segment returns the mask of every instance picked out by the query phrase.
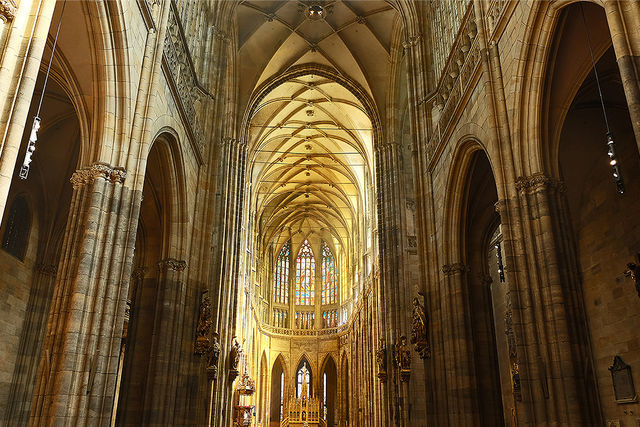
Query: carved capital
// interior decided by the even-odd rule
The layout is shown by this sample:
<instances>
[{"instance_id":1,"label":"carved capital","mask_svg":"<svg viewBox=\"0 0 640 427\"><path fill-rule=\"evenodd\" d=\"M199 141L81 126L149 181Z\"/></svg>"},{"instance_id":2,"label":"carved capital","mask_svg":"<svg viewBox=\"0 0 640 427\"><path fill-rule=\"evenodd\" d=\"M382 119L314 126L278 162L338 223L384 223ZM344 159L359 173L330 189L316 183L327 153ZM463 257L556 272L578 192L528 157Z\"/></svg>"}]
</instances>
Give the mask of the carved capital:
<instances>
[{"instance_id":1,"label":"carved capital","mask_svg":"<svg viewBox=\"0 0 640 427\"><path fill-rule=\"evenodd\" d=\"M9 0L0 0L0 20L2 23L6 23L14 19L16 10L16 6L13 1Z\"/></svg>"},{"instance_id":2,"label":"carved capital","mask_svg":"<svg viewBox=\"0 0 640 427\"><path fill-rule=\"evenodd\" d=\"M506 210L508 205L507 202L507 200L503 199L499 199L494 205L495 210L498 214L502 215Z\"/></svg>"},{"instance_id":3,"label":"carved capital","mask_svg":"<svg viewBox=\"0 0 640 427\"><path fill-rule=\"evenodd\" d=\"M442 266L442 270L445 275L448 276L464 273L468 271L468 267L461 263L455 263L451 264L446 264Z\"/></svg>"},{"instance_id":4,"label":"carved capital","mask_svg":"<svg viewBox=\"0 0 640 427\"><path fill-rule=\"evenodd\" d=\"M74 189L77 189L87 184L93 183L97 179L103 179L111 183L123 183L126 177L126 172L124 168L118 167L111 167L110 165L103 163L98 163L75 171L70 179Z\"/></svg>"},{"instance_id":5,"label":"carved capital","mask_svg":"<svg viewBox=\"0 0 640 427\"><path fill-rule=\"evenodd\" d=\"M41 274L49 276L56 276L57 272L57 265L40 263L42 264L37 264L37 271Z\"/></svg>"},{"instance_id":6,"label":"carved capital","mask_svg":"<svg viewBox=\"0 0 640 427\"><path fill-rule=\"evenodd\" d=\"M186 261L182 260L178 260L174 258L168 258L158 262L158 269L161 271L170 271L168 270L180 272L185 270L187 266Z\"/></svg>"},{"instance_id":7,"label":"carved capital","mask_svg":"<svg viewBox=\"0 0 640 427\"><path fill-rule=\"evenodd\" d=\"M141 267L137 267L132 271L131 276L131 278L135 280L140 281L144 278L147 268L143 266L139 266Z\"/></svg>"},{"instance_id":8,"label":"carved capital","mask_svg":"<svg viewBox=\"0 0 640 427\"><path fill-rule=\"evenodd\" d=\"M521 176L516 179L515 185L517 190L521 192L527 191L531 192L546 188L552 187L556 187L561 189L564 187L564 183L558 179L552 178L547 176L542 173L536 173L528 177L523 177Z\"/></svg>"},{"instance_id":9,"label":"carved capital","mask_svg":"<svg viewBox=\"0 0 640 427\"><path fill-rule=\"evenodd\" d=\"M407 49L411 48L415 46L419 43L422 38L422 34L418 34L414 35L408 36L402 44L403 48Z\"/></svg>"}]
</instances>

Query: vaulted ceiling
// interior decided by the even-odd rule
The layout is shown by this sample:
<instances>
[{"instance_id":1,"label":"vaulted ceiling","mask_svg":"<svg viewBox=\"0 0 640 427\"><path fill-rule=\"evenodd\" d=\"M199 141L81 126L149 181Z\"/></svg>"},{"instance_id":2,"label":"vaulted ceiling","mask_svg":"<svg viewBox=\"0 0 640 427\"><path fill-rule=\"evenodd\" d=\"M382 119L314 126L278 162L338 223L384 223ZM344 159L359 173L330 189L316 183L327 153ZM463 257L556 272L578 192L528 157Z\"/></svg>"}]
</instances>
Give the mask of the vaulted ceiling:
<instances>
[{"instance_id":1,"label":"vaulted ceiling","mask_svg":"<svg viewBox=\"0 0 640 427\"><path fill-rule=\"evenodd\" d=\"M399 21L396 11L384 1L359 0L355 1L275 1L253 0L241 2L237 8L239 87L240 107L247 109L249 158L257 223L256 229L265 247L270 243L280 245L292 234L317 233L348 251L353 250L358 238L359 226L366 216L371 202L368 194L374 186L373 113L383 118L390 81L392 34ZM317 73L318 69L330 70L330 73ZM362 98L369 98L366 107Z\"/></svg>"}]
</instances>

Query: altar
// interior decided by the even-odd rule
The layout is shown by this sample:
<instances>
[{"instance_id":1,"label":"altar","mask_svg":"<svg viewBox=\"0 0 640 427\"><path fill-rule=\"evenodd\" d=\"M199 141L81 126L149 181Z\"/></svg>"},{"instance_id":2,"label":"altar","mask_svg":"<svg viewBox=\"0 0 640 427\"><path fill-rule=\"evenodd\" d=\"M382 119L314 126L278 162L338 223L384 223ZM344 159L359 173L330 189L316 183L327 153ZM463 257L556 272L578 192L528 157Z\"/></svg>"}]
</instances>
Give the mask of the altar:
<instances>
[{"instance_id":1,"label":"altar","mask_svg":"<svg viewBox=\"0 0 640 427\"><path fill-rule=\"evenodd\" d=\"M306 375L303 375L302 390L298 398L293 393L284 404L283 418L281 422L281 427L326 427L326 420L324 420L322 411L323 407L321 400L316 398L310 398L309 395L308 385L306 381ZM306 366L304 366L302 371L306 371Z\"/></svg>"}]
</instances>

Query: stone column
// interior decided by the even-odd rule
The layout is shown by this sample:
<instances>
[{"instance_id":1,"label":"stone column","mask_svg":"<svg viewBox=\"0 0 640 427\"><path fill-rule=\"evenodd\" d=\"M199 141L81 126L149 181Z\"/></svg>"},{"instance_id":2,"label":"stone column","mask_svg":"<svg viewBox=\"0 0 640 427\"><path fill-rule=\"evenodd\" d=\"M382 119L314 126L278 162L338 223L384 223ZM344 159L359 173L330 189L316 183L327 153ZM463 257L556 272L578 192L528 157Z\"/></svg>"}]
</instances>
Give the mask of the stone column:
<instances>
[{"instance_id":1,"label":"stone column","mask_svg":"<svg viewBox=\"0 0 640 427\"><path fill-rule=\"evenodd\" d=\"M27 118L49 29L56 3L55 1L33 0L22 0L17 11L5 0L0 0L0 20L5 21L2 26L9 26L5 51L0 53L2 60L0 67L0 125L0 134L3 135L0 141L0 220L1 222L25 126L31 126L33 118Z\"/></svg>"},{"instance_id":2,"label":"stone column","mask_svg":"<svg viewBox=\"0 0 640 427\"><path fill-rule=\"evenodd\" d=\"M640 81L638 77L640 70L640 37L638 33L640 22L638 6L632 2L610 1L604 1L604 6L622 82L628 106L628 109L638 147L640 151Z\"/></svg>"},{"instance_id":3,"label":"stone column","mask_svg":"<svg viewBox=\"0 0 640 427\"><path fill-rule=\"evenodd\" d=\"M131 271L136 228L141 196L123 185L125 170L98 163L75 172L71 179L74 189L54 288L54 292L31 412L31 425L105 425L109 422L113 405L128 286Z\"/></svg>"},{"instance_id":4,"label":"stone column","mask_svg":"<svg viewBox=\"0 0 640 427\"><path fill-rule=\"evenodd\" d=\"M52 264L38 264L32 282L32 286L29 297L28 309L21 335L18 354L14 371L5 420L15 425L24 425L28 422L30 405L36 380L36 373L38 368L40 351L42 347L42 342L45 332L53 288L57 271L57 266Z\"/></svg>"},{"instance_id":5,"label":"stone column","mask_svg":"<svg viewBox=\"0 0 640 427\"><path fill-rule=\"evenodd\" d=\"M526 219L523 226L527 248L526 260L531 284L527 290L527 306L522 308L523 313L530 321L528 336L523 344L518 343L518 357L525 352L529 353L527 367L530 371L530 376L523 385L530 387L529 405L533 406L535 413L545 414L547 419L570 425L583 425L587 423L602 421L598 403L597 390L588 387L585 376L591 355L588 332L583 326L586 315L584 310L579 275L571 255L573 248L568 235L569 224L563 222L562 202L564 185L557 180L538 173L528 177L519 177L515 184L519 191L522 217ZM560 402L555 396L565 396ZM528 397L523 393L523 401Z\"/></svg>"},{"instance_id":6,"label":"stone column","mask_svg":"<svg viewBox=\"0 0 640 427\"><path fill-rule=\"evenodd\" d=\"M155 317L153 331L148 331L154 334L149 365L149 376L146 389L143 420L145 424L158 425L170 425L175 422L174 411L176 406L173 402L178 398L177 392L180 379L180 361L182 349L182 328L186 303L186 293L187 287L182 279L183 273L187 265L185 261L172 258L167 258L158 262L158 284Z\"/></svg>"}]
</instances>

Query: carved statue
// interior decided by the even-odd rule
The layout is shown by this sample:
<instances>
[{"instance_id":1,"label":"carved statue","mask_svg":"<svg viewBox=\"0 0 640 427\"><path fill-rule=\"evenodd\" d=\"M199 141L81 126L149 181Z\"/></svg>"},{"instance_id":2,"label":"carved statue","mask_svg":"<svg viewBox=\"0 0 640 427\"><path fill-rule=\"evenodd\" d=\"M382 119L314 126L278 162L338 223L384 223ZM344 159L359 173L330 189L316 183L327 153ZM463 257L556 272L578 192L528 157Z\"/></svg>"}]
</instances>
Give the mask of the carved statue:
<instances>
[{"instance_id":1,"label":"carved statue","mask_svg":"<svg viewBox=\"0 0 640 427\"><path fill-rule=\"evenodd\" d=\"M218 339L218 333L214 331L213 336L213 341L209 347L208 354L208 361L207 368L208 376L210 380L216 380L218 371L218 363L221 350L220 342L219 344Z\"/></svg>"},{"instance_id":2,"label":"carved statue","mask_svg":"<svg viewBox=\"0 0 640 427\"><path fill-rule=\"evenodd\" d=\"M624 272L625 276L630 278L634 281L636 290L640 298L640 252L637 256L638 263L632 262L627 264L627 270Z\"/></svg>"},{"instance_id":3,"label":"carved statue","mask_svg":"<svg viewBox=\"0 0 640 427\"><path fill-rule=\"evenodd\" d=\"M421 304L418 297L413 297L412 329L411 338L411 343L415 345L415 349L422 359L429 358L431 355L429 339L428 323L428 319L424 305Z\"/></svg>"},{"instance_id":4,"label":"carved statue","mask_svg":"<svg viewBox=\"0 0 640 427\"><path fill-rule=\"evenodd\" d=\"M382 381L386 381L386 350L383 338L380 338L380 347L375 351L376 356L376 360L378 367L378 378Z\"/></svg>"},{"instance_id":5,"label":"carved statue","mask_svg":"<svg viewBox=\"0 0 640 427\"><path fill-rule=\"evenodd\" d=\"M234 340L231 351L232 368L237 369L239 365L240 359L243 351L240 344L239 343L235 337L234 336Z\"/></svg>"},{"instance_id":6,"label":"carved statue","mask_svg":"<svg viewBox=\"0 0 640 427\"><path fill-rule=\"evenodd\" d=\"M395 364L399 371L401 381L408 382L410 375L411 371L410 367L411 363L411 354L410 350L407 345L407 340L406 336L402 335L399 342L395 344L394 349L394 354Z\"/></svg>"},{"instance_id":7,"label":"carved statue","mask_svg":"<svg viewBox=\"0 0 640 427\"><path fill-rule=\"evenodd\" d=\"M206 291L204 291L201 301L199 319L196 329L196 341L194 347L194 352L201 356L207 353L211 344L210 343L208 336L212 323L211 309L209 297L206 295Z\"/></svg>"}]
</instances>

